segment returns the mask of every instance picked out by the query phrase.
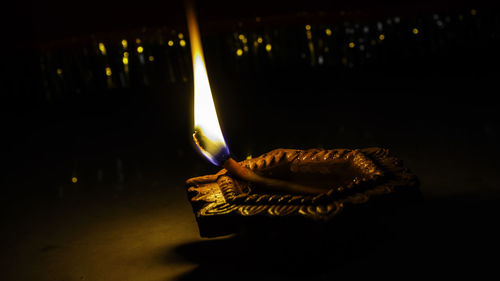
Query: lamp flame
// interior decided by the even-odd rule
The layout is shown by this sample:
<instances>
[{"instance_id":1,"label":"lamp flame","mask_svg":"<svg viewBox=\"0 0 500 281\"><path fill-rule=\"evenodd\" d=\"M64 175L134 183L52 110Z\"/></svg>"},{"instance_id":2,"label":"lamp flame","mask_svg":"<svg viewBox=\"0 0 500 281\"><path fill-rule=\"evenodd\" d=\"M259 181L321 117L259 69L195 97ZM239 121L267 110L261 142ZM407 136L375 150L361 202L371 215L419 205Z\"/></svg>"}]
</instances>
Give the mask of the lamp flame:
<instances>
[{"instance_id":1,"label":"lamp flame","mask_svg":"<svg viewBox=\"0 0 500 281\"><path fill-rule=\"evenodd\" d=\"M211 162L216 165L221 165L228 159L230 154L220 127L211 91L205 64L199 29L193 5L187 1L187 19L193 64L194 90L194 131L193 138L196 145L200 152Z\"/></svg>"}]
</instances>

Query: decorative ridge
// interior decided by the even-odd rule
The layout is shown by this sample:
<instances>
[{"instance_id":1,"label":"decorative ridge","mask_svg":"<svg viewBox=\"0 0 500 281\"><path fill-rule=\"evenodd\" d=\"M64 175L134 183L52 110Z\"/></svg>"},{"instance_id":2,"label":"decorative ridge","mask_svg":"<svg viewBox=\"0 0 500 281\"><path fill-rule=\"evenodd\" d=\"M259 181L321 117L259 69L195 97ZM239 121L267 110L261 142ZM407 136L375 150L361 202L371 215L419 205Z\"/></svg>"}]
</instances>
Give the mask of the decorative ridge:
<instances>
[{"instance_id":1,"label":"decorative ridge","mask_svg":"<svg viewBox=\"0 0 500 281\"><path fill-rule=\"evenodd\" d=\"M263 170L285 162L289 163L292 170L302 163L323 162L330 161L336 159L343 159L350 160L360 168L365 170L369 176L361 177L363 178L355 177L353 181L343 186L335 186L324 192L314 196L310 195L297 195L285 199L280 196L272 196L266 193L258 195L254 194L250 195L240 193L234 187L240 182L233 179L227 170L222 170L218 175L217 183L218 183L224 196L229 203L244 203L248 204L264 202L279 204L298 204L326 202L330 198L338 197L340 193L344 193L350 191L356 187L362 188L364 183L376 180L383 175L382 171L378 169L374 163L358 150L341 149L327 150L313 149L305 150L275 149L256 158L245 160L240 163L244 166L258 173Z\"/></svg>"},{"instance_id":2,"label":"decorative ridge","mask_svg":"<svg viewBox=\"0 0 500 281\"><path fill-rule=\"evenodd\" d=\"M276 149L256 158L242 161L241 164L258 172L278 164L289 163L293 164L321 162L336 159L346 159L357 162L357 167L367 172L368 176L354 180L348 185L336 187L316 195L251 193L240 193L238 187L246 186L246 183L233 178L224 168L216 174L189 179L186 183L188 190L188 197L193 207L200 230L201 236L215 236L234 231L230 229L238 216L299 217L322 221L327 221L340 214L348 206L360 205L368 201L373 197L418 187L418 178L402 165L402 161L389 155L389 150L378 148L364 148L355 150L343 149L322 150L318 149L301 150L285 149ZM215 225L211 224L212 218Z\"/></svg>"}]
</instances>

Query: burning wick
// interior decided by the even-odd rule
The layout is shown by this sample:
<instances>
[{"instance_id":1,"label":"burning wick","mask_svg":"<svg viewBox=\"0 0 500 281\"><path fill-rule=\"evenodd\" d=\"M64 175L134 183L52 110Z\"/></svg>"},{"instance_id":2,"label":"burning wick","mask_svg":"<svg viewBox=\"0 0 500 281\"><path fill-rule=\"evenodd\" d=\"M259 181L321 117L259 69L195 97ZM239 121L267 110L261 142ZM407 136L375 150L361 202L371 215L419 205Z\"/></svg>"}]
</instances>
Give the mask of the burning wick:
<instances>
[{"instance_id":1,"label":"burning wick","mask_svg":"<svg viewBox=\"0 0 500 281\"><path fill-rule=\"evenodd\" d=\"M205 64L198 23L197 22L193 4L190 0L186 0L187 19L193 64L194 92L194 130L193 139L198 149L209 161L218 166L222 166L232 174L239 179L263 185L270 188L283 191L291 191L301 193L320 193L325 191L320 189L280 180L263 177L242 166L230 157L230 153L219 124L211 91Z\"/></svg>"},{"instance_id":2,"label":"burning wick","mask_svg":"<svg viewBox=\"0 0 500 281\"><path fill-rule=\"evenodd\" d=\"M222 147L207 138L200 129L195 129L195 133L193 135L193 139L197 147L203 155L210 154L212 157L208 159L213 163L224 168L239 179L263 185L274 190L301 193L311 193L316 194L324 192L324 190L298 184L291 182L261 176L250 170L244 167L229 156L229 151L225 145ZM240 192L244 192L241 189Z\"/></svg>"},{"instance_id":3,"label":"burning wick","mask_svg":"<svg viewBox=\"0 0 500 281\"><path fill-rule=\"evenodd\" d=\"M263 185L271 189L282 191L301 193L307 193L318 194L324 192L324 190L294 183L292 182L269 178L261 176L246 168L242 166L230 157L223 163L223 167L237 177L243 180Z\"/></svg>"}]
</instances>

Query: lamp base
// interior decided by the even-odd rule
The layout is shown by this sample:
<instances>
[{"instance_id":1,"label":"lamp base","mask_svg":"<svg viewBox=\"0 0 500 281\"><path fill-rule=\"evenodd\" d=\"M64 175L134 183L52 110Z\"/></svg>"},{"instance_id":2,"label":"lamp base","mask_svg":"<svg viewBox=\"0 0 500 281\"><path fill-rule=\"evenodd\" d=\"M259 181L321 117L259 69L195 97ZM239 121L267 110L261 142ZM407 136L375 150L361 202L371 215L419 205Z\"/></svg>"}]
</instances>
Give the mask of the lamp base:
<instances>
[{"instance_id":1,"label":"lamp base","mask_svg":"<svg viewBox=\"0 0 500 281\"><path fill-rule=\"evenodd\" d=\"M418 178L402 165L402 161L389 155L389 150L380 148L364 148L355 150L345 149L324 150L320 149L299 150L287 149L276 149L258 157L238 162L243 166L262 176L319 188L325 191L318 194L299 193L285 190L276 191L265 186L238 179L224 168L216 174L192 178L186 181L189 201L191 202L202 237L215 237L238 232L245 228L250 231L278 226L284 228L322 227L333 224L345 217L359 218L371 214L374 209L392 209L395 205L418 197Z\"/></svg>"}]
</instances>

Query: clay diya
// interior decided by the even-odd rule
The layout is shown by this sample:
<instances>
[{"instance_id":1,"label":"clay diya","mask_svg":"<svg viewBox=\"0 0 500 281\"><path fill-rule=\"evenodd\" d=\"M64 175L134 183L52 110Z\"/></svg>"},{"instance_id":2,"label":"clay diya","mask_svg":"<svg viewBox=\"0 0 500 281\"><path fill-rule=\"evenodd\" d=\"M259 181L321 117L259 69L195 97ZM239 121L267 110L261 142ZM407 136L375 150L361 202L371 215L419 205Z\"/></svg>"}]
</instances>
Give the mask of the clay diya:
<instances>
[{"instance_id":1,"label":"clay diya","mask_svg":"<svg viewBox=\"0 0 500 281\"><path fill-rule=\"evenodd\" d=\"M277 149L253 159L237 162L231 157L219 124L206 70L199 28L192 5L188 5L187 16L194 75L194 142L200 153L212 163L224 168L215 174L193 178L186 181L188 194L199 226L201 236L210 237L236 232L243 225L256 225L267 220L280 221L290 221L292 226L299 225L299 221L310 221L327 222L347 211L351 206L362 205L372 201L376 198L398 193L416 188L418 182L415 176L402 166L401 161L389 155L388 150L379 148L349 149L334 149L330 150L316 149L305 150Z\"/></svg>"},{"instance_id":2,"label":"clay diya","mask_svg":"<svg viewBox=\"0 0 500 281\"><path fill-rule=\"evenodd\" d=\"M365 148L356 150L344 149L325 150L321 149L298 150L288 149L277 149L255 158L238 162L242 167L264 177L279 179L292 185L297 183L306 187L312 187L311 192L303 191L295 191L292 187L287 192L286 187L276 189L259 183L243 180L226 169L221 170L215 174L192 178L186 181L188 196L197 220L201 236L208 237L223 235L238 231L241 226L251 221L267 219L306 220L318 221L327 223L343 213L348 212L351 207L367 204L372 201L397 194L414 192L418 187L418 178L402 165L402 161L390 155L388 149L376 148Z\"/></svg>"}]
</instances>

